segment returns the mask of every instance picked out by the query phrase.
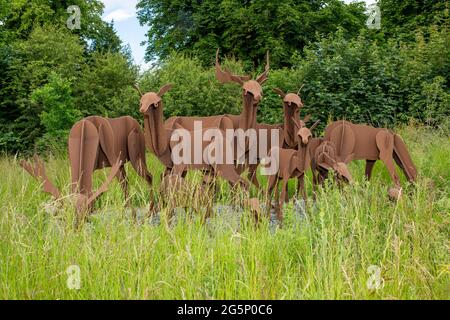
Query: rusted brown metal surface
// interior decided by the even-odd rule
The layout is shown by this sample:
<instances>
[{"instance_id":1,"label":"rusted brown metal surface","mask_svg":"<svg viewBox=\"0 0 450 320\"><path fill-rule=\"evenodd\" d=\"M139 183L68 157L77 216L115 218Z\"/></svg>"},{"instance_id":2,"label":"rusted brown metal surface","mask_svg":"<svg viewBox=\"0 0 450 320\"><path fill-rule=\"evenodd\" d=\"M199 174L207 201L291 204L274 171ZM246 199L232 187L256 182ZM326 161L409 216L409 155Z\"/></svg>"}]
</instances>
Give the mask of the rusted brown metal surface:
<instances>
[{"instance_id":1,"label":"rusted brown metal surface","mask_svg":"<svg viewBox=\"0 0 450 320\"><path fill-rule=\"evenodd\" d=\"M267 208L270 208L271 200L273 191L275 191L275 203L278 220L282 223L283 217L283 205L289 201L288 188L288 183L289 179L294 178L298 179L300 191L306 202L306 191L304 185L304 176L311 165L311 160L310 156L309 143L312 138L312 130L318 125L317 121L310 129L305 126L306 119L298 122L292 118L291 120L297 128L296 140L297 142L297 149L290 149L273 147L268 157L272 159L271 161L276 161L276 157L270 157L274 152L278 153L278 165L277 163L278 172L268 176L268 187ZM278 186L281 182L281 193L278 192ZM269 164L264 161L262 166L266 166Z\"/></svg>"},{"instance_id":2,"label":"rusted brown metal surface","mask_svg":"<svg viewBox=\"0 0 450 320\"><path fill-rule=\"evenodd\" d=\"M347 164L354 160L366 160L366 176L370 179L374 165L377 160L381 160L385 165L396 187L389 189L389 196L394 199L398 199L401 195L401 190L400 180L396 172L394 161L400 167L409 181L414 182L417 177L417 170L412 160L405 144L400 136L387 129L373 127L365 125L357 125L347 121L338 121L329 125L325 131L325 139L334 143L338 161Z\"/></svg>"},{"instance_id":3,"label":"rusted brown metal surface","mask_svg":"<svg viewBox=\"0 0 450 320\"><path fill-rule=\"evenodd\" d=\"M145 158L145 139L138 122L130 117L111 119L99 117L90 117L77 122L71 129L68 143L70 164L71 166L72 192L75 197L75 205L80 219L92 211L92 205L99 196L106 191L113 178L117 177L124 192L126 201L128 202L128 188L124 164L129 161L139 175L145 179L151 187L152 177L147 170ZM34 166L28 162L22 162L22 167L34 177L43 183L44 191L52 194L55 199L60 198L61 193L50 181L46 174L42 161L35 157ZM92 192L92 179L94 170L112 167L110 174L105 182L96 192Z\"/></svg>"},{"instance_id":4,"label":"rusted brown metal surface","mask_svg":"<svg viewBox=\"0 0 450 320\"><path fill-rule=\"evenodd\" d=\"M317 138L313 138L310 142L311 168L313 176L313 187L315 192L318 185L322 185L328 176L330 171L334 172L334 176L337 182L344 180L348 182L352 182L352 177L346 164L338 161L335 144L332 142Z\"/></svg>"}]
</instances>

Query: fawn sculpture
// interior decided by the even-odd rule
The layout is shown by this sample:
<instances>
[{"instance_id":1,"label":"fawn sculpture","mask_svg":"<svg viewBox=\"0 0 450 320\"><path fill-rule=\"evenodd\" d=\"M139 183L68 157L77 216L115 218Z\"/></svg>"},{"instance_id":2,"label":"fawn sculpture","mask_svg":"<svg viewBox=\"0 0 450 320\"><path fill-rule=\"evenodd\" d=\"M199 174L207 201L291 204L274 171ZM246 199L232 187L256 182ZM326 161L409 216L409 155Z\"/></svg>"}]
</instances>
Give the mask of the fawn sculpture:
<instances>
[{"instance_id":1,"label":"fawn sculpture","mask_svg":"<svg viewBox=\"0 0 450 320\"><path fill-rule=\"evenodd\" d=\"M114 177L118 177L128 204L128 188L124 166L129 160L137 172L151 187L152 181L152 175L147 171L145 157L145 139L138 122L130 117L111 119L100 117L89 117L76 123L71 129L68 143L72 182L72 192L76 197L75 203L78 219L82 219L91 212L93 203L100 195L106 191L107 187ZM29 162L22 162L22 167L33 176L43 183L44 191L52 194L54 198L59 199L61 194L45 174L43 163L36 156L34 168ZM112 167L110 175L101 188L94 193L92 191L92 178L94 170Z\"/></svg>"},{"instance_id":2,"label":"fawn sculpture","mask_svg":"<svg viewBox=\"0 0 450 320\"><path fill-rule=\"evenodd\" d=\"M369 180L376 160L381 160L385 165L396 187L389 189L389 196L394 199L398 199L401 195L401 188L400 181L395 169L394 162L400 167L409 181L414 182L417 177L417 170L401 137L390 130L363 125L358 125L345 121L338 121L329 125L325 131L325 140L335 143L338 161L347 164L354 160L366 160L366 175Z\"/></svg>"},{"instance_id":3,"label":"fawn sculpture","mask_svg":"<svg viewBox=\"0 0 450 320\"><path fill-rule=\"evenodd\" d=\"M304 127L306 122L310 121L310 115L303 120L300 119L300 112L304 105L299 95L300 89L298 93L289 93L287 94L278 88L272 90L279 95L283 100L284 122L285 123L276 125L262 124L257 123L256 126L258 140L263 138L261 137L266 137L265 145L268 147L265 152L272 149L272 140L270 135L263 135L259 134L259 130L266 130L266 132L270 132L273 130L279 130L279 137L278 146L287 149L297 149L297 140L296 135L297 133L296 126ZM258 164L250 164L249 167L249 175L253 184L259 189L259 183L256 175ZM258 163L262 160L262 158L258 158ZM262 143L258 143L258 147L260 147ZM263 153L259 151L258 155Z\"/></svg>"},{"instance_id":4,"label":"fawn sculpture","mask_svg":"<svg viewBox=\"0 0 450 320\"><path fill-rule=\"evenodd\" d=\"M231 150L231 142L226 139L225 131L217 128L223 127L221 121L226 121L226 117L218 118L216 124L217 135L209 142L204 141L200 149L202 157L206 149L214 149L215 153L219 152L223 161L216 163L214 159L210 158L205 162L203 156L200 163L174 163L172 153L178 142L171 141L171 136L179 130L187 133L190 139L192 139L197 136L193 130L188 130L176 123L173 129L170 124L166 126L164 122L162 97L166 93L173 87L169 84L162 87L158 93L150 92L143 95L138 86L135 87L141 95L140 112L144 114L144 122L146 143L151 152L155 154L166 167L165 177L169 174L184 177L189 169L194 169L204 171L216 176L221 176L233 185L240 184L246 187L247 183L236 172L233 163L227 164L225 160L227 150ZM182 141L191 147L191 155L194 154L194 148L197 141ZM209 129L203 129L199 136L203 137L204 131ZM221 135L222 139L216 137ZM220 157L216 153L216 158ZM184 154L179 156L183 158Z\"/></svg>"},{"instance_id":5,"label":"fawn sculpture","mask_svg":"<svg viewBox=\"0 0 450 320\"><path fill-rule=\"evenodd\" d=\"M297 150L276 147L272 148L269 154L271 161L277 161L277 165L278 171L274 174L268 176L268 203L267 207L269 208L271 196L275 188L275 196L277 216L280 222L283 220L282 205L289 201L288 188L288 181L292 178L297 178L299 182L299 187L303 195L304 200L306 201L306 192L304 186L304 176L306 172L310 167L311 162L310 155L310 151L308 145L312 137L312 130L318 125L317 121L310 129L304 126L304 120L298 127L296 138L297 142ZM267 159L261 162L265 169L268 164ZM281 195L278 191L278 185L282 180ZM296 126L298 125L296 121L292 119ZM276 152L278 155L273 156Z\"/></svg>"}]
</instances>

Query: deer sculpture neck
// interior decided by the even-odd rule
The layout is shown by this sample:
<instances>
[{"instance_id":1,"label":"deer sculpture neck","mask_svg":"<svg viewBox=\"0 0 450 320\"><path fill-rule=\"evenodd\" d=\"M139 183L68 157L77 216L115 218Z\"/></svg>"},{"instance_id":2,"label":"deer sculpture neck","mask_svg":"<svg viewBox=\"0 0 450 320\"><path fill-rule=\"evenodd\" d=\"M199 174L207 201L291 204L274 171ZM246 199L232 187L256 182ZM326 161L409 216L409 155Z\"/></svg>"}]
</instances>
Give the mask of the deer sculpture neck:
<instances>
[{"instance_id":1,"label":"deer sculpture neck","mask_svg":"<svg viewBox=\"0 0 450 320\"><path fill-rule=\"evenodd\" d=\"M245 130L247 130L251 128L255 128L256 124L257 105L254 104L254 99L252 94L248 93L246 94L244 91L243 98L243 109L240 115L239 124L239 128Z\"/></svg>"},{"instance_id":2,"label":"deer sculpture neck","mask_svg":"<svg viewBox=\"0 0 450 320\"><path fill-rule=\"evenodd\" d=\"M154 151L156 156L162 156L167 150L169 145L168 140L168 136L164 124L163 108L163 104L164 103L160 102L160 107L156 108L150 108L144 115L144 125L145 131L150 134L150 141L146 141L149 145L150 150Z\"/></svg>"}]
</instances>

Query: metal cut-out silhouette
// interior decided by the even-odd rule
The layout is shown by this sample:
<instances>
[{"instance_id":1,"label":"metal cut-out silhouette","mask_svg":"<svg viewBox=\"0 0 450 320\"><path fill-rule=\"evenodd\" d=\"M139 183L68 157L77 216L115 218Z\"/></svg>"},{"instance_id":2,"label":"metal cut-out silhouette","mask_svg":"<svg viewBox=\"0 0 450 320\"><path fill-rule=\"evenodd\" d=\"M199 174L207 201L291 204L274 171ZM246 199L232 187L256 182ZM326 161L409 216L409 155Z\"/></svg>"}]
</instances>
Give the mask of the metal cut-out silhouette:
<instances>
[{"instance_id":1,"label":"metal cut-out silhouette","mask_svg":"<svg viewBox=\"0 0 450 320\"><path fill-rule=\"evenodd\" d=\"M205 162L202 156L202 163L184 163L174 164L172 154L172 149L179 143L170 141L171 135L177 130L186 130L192 140L196 135L194 131L186 129L176 122L175 127L169 129L164 122L162 97L166 93L173 87L170 83L161 88L158 93L150 92L143 95L137 84L135 87L141 95L141 103L140 110L144 115L145 136L147 145L151 152L155 154L166 167L165 177L169 175L175 175L184 178L188 170L200 170L214 177L219 176L225 179L232 185L241 184L244 188L248 188L248 183L237 174L233 164L226 164L226 152L232 148L231 141L226 141L226 134L224 130L218 129L223 139L204 142L201 148L201 155L203 156L205 150L211 147L217 143L219 146L216 151L222 150L222 163L215 163L213 159ZM215 119L217 128L226 127L220 122L229 120L226 116ZM190 155L194 154L194 150L196 142L194 140L188 142L192 149ZM209 129L203 129L199 136L203 137L204 131Z\"/></svg>"},{"instance_id":2,"label":"metal cut-out silhouette","mask_svg":"<svg viewBox=\"0 0 450 320\"><path fill-rule=\"evenodd\" d=\"M366 160L366 177L370 179L374 165L377 160L381 160L385 165L396 187L389 189L389 196L393 199L398 199L401 195L402 189L400 184L400 180L396 172L394 161L400 167L409 181L414 182L417 177L417 170L411 158L406 146L401 137L390 130L363 125L357 125L347 121L338 121L329 125L325 131L325 140L333 142L336 148L336 152L338 161L347 164L354 160Z\"/></svg>"},{"instance_id":3,"label":"metal cut-out silhouette","mask_svg":"<svg viewBox=\"0 0 450 320\"><path fill-rule=\"evenodd\" d=\"M284 122L283 124L272 125L256 123L257 137L260 139L265 136L267 138L265 142L267 148L266 152L272 149L272 141L270 133L273 130L279 130L279 137L278 146L287 149L297 149L297 140L296 135L297 133L296 126L306 126L305 122L310 121L310 115L303 120L300 119L300 112L304 105L302 100L299 95L300 89L298 93L289 93L287 94L278 88L272 90L279 95L283 100ZM260 187L257 177L257 169L258 165L263 158L258 158L258 164L249 165L249 176L253 184L258 188ZM262 135L258 133L262 130L266 130L267 135ZM262 145L258 142L258 148ZM258 152L258 156L263 153ZM299 187L297 191L301 191Z\"/></svg>"},{"instance_id":4,"label":"metal cut-out silhouette","mask_svg":"<svg viewBox=\"0 0 450 320\"><path fill-rule=\"evenodd\" d=\"M305 201L306 201L306 191L304 185L304 175L310 167L311 163L309 143L312 138L312 130L317 126L319 122L316 122L311 128L307 128L304 124L309 119L305 119L299 123L293 119L291 120L297 128L296 141L297 139L297 150L291 149L273 147L267 159L273 159L270 161L274 161L278 158L278 165L277 163L278 172L268 177L268 202L267 207L270 208L270 204L273 191L275 190L275 194L276 210L278 219L281 223L283 219L283 213L282 209L283 205L289 201L288 188L288 181L292 178L297 178L299 182L299 187ZM278 153L278 157L271 157L275 151ZM278 186L281 181L281 193L278 192ZM267 162L263 161L262 166L268 166Z\"/></svg>"}]
</instances>

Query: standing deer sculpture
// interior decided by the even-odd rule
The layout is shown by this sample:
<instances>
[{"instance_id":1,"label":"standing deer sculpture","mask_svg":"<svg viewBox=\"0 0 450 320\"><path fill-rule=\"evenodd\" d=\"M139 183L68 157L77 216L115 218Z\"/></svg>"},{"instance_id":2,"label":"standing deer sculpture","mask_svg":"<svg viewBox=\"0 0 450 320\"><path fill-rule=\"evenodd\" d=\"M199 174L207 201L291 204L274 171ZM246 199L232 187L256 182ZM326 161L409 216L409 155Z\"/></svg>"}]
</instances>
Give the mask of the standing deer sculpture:
<instances>
[{"instance_id":1,"label":"standing deer sculpture","mask_svg":"<svg viewBox=\"0 0 450 320\"><path fill-rule=\"evenodd\" d=\"M288 187L288 181L292 178L297 178L299 181L299 187L306 202L306 192L304 186L304 176L306 172L310 167L311 160L310 158L309 143L312 137L312 130L318 125L317 121L310 129L303 125L304 121L299 126L294 119L290 119L298 128L296 136L297 144L297 150L275 147L269 152L269 157L262 161L263 169L264 171L269 163L269 161L277 161L277 172L268 176L268 200L267 208L270 208L271 196L275 188L275 192L276 210L278 219L281 223L283 219L283 214L282 210L283 204L289 202ZM278 185L282 181L281 194L278 191ZM275 157L273 153L277 153Z\"/></svg>"},{"instance_id":2,"label":"standing deer sculpture","mask_svg":"<svg viewBox=\"0 0 450 320\"><path fill-rule=\"evenodd\" d=\"M256 122L256 117L257 109L263 95L262 85L268 80L268 75L270 67L269 60L269 55L267 52L267 63L264 72L255 79L257 80L252 80L250 76L241 76L232 74L231 72L227 70L223 71L219 61L219 48L216 53L216 61L215 68L217 80L221 83L235 83L241 86L243 90L243 112L239 115L221 115L206 117L181 117L177 116L170 118L166 121L166 125L170 128L174 129L178 125L188 130L194 130L194 123L198 121L202 123L202 128L206 129L211 128L217 128L220 123L222 127L219 129L240 129L247 130L251 128L255 128ZM221 119L226 116L231 120L231 122Z\"/></svg>"},{"instance_id":3,"label":"standing deer sculpture","mask_svg":"<svg viewBox=\"0 0 450 320\"><path fill-rule=\"evenodd\" d=\"M236 130L240 129L246 131L249 129L255 129L256 125L256 117L258 106L262 99L263 95L262 85L268 80L268 74L270 69L269 56L267 52L267 61L264 72L257 77L256 80L252 80L250 76L243 76L235 75L227 70L223 71L219 61L219 48L216 53L216 62L215 66L216 74L216 79L221 83L234 83L240 85L243 90L243 110L240 115L221 115L206 117L175 117L169 118L166 122L166 126L172 129L175 129L180 126L188 130L194 130L194 122L202 122L202 129L217 128L224 130ZM237 159L241 153L237 150L241 150L244 155L249 148L254 146L249 146L248 141L243 145L239 144L236 138L233 142L234 148L234 158L235 162L245 162L244 159ZM247 166L238 166L238 172L241 173Z\"/></svg>"},{"instance_id":4,"label":"standing deer sculpture","mask_svg":"<svg viewBox=\"0 0 450 320\"><path fill-rule=\"evenodd\" d=\"M105 191L114 177L118 178L124 193L128 205L128 187L124 165L130 161L137 173L151 186L152 182L152 176L147 170L145 158L145 139L138 122L130 117L111 119L100 117L89 117L76 123L70 131L68 145L71 168L72 192L75 196L76 210L79 221L92 211L93 202ZM22 167L34 177L43 183L44 191L52 194L54 198L59 199L61 194L45 174L44 165L39 159L35 157L35 166L28 162L22 162ZM112 167L111 173L103 186L96 192L92 192L92 177L95 170L107 168Z\"/></svg>"},{"instance_id":5,"label":"standing deer sculpture","mask_svg":"<svg viewBox=\"0 0 450 320\"><path fill-rule=\"evenodd\" d=\"M164 105L162 99L165 94L172 88L172 84L167 84L160 89L158 93L150 92L143 94L137 85L134 86L141 96L140 105L140 111L144 116L145 140L148 148L161 162L167 168L163 174L163 184L167 184L175 188L179 183L180 179L184 178L188 170L200 170L207 173L211 176L219 176L225 179L232 185L241 184L246 190L249 184L237 174L233 163L229 164L225 163L215 163L214 159L196 164L192 163L180 163L174 162L173 150L178 143L171 141L172 135L177 133L178 130L186 132L191 139L197 136L195 132L188 130L176 123L174 128L170 125L165 125L163 111ZM231 146L231 142L225 139L226 135L224 131L218 128L222 127L221 121L225 121L227 117L217 118L217 127L212 130L217 130L224 139L214 140L208 142L202 141L203 144L200 149L202 156L207 149L214 145L215 152L220 152L225 157L226 150L230 150ZM190 140L186 142L192 148L191 155L193 154L196 142ZM203 137L204 131L213 129L203 129L199 136ZM181 153L180 157L184 156ZM172 179L175 177L179 179Z\"/></svg>"},{"instance_id":6,"label":"standing deer sculpture","mask_svg":"<svg viewBox=\"0 0 450 320\"><path fill-rule=\"evenodd\" d=\"M394 162L402 169L408 181L413 182L417 179L417 170L401 137L390 130L363 125L358 125L345 121L338 121L329 125L325 131L325 140L333 142L336 147L336 153L339 161L347 164L354 160L366 160L366 177L370 179L374 165L377 160L381 160L385 165L396 187L389 189L389 196L393 199L398 199L401 195L401 190L400 180L396 172Z\"/></svg>"}]
</instances>

